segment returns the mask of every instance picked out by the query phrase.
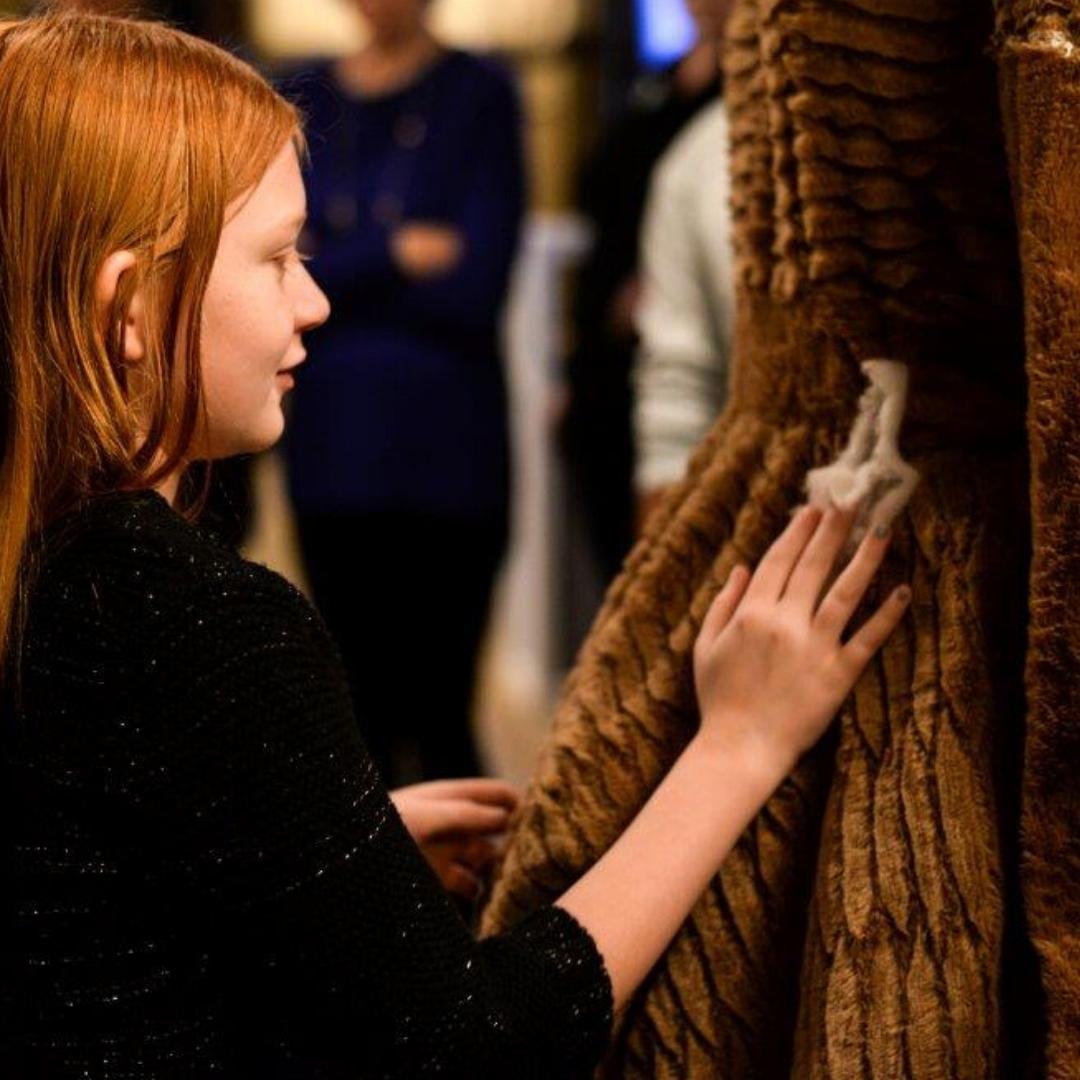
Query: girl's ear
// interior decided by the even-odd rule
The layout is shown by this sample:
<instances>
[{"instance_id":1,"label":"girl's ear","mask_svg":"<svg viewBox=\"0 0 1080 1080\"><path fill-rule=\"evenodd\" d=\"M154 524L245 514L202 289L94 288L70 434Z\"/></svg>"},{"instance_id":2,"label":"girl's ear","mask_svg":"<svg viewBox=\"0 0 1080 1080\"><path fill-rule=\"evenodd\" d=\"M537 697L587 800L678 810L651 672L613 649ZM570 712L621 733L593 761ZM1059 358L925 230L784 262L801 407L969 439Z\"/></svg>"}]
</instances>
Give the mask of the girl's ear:
<instances>
[{"instance_id":1,"label":"girl's ear","mask_svg":"<svg viewBox=\"0 0 1080 1080\"><path fill-rule=\"evenodd\" d=\"M131 250L121 250L108 255L98 272L95 284L95 297L99 318L105 330L109 329L104 324L116 298L121 276L136 265L136 256ZM136 290L128 310L124 338L124 360L134 363L142 360L146 353L145 305L141 291Z\"/></svg>"}]
</instances>

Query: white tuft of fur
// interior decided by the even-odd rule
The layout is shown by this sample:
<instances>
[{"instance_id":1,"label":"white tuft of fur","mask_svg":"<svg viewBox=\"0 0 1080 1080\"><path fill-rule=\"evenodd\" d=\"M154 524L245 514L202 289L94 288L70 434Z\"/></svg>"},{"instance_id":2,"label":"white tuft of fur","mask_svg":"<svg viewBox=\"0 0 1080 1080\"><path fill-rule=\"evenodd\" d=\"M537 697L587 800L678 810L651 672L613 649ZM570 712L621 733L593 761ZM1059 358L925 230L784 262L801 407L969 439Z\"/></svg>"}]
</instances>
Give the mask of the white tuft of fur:
<instances>
[{"instance_id":1,"label":"white tuft of fur","mask_svg":"<svg viewBox=\"0 0 1080 1080\"><path fill-rule=\"evenodd\" d=\"M873 358L860 365L870 384L860 400L856 417L846 447L832 464L809 472L806 479L806 490L810 504L826 509L836 507L857 512L851 542L858 543L868 530L890 526L907 505L919 481L919 472L902 458L899 449L899 435L906 407L909 376L907 366L900 362Z\"/></svg>"}]
</instances>

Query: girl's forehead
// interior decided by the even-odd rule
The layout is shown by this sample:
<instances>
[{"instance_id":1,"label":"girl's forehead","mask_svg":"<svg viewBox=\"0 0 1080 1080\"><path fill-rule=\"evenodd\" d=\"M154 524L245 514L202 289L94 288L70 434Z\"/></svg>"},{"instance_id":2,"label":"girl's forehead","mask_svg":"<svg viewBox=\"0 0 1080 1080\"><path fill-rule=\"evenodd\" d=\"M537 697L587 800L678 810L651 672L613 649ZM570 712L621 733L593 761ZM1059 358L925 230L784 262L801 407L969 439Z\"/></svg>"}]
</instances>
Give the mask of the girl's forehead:
<instances>
[{"instance_id":1,"label":"girl's forehead","mask_svg":"<svg viewBox=\"0 0 1080 1080\"><path fill-rule=\"evenodd\" d=\"M227 217L226 229L234 225L233 232L246 233L263 233L292 225L298 228L306 212L306 194L295 148L289 142L269 166L254 188L239 197Z\"/></svg>"}]
</instances>

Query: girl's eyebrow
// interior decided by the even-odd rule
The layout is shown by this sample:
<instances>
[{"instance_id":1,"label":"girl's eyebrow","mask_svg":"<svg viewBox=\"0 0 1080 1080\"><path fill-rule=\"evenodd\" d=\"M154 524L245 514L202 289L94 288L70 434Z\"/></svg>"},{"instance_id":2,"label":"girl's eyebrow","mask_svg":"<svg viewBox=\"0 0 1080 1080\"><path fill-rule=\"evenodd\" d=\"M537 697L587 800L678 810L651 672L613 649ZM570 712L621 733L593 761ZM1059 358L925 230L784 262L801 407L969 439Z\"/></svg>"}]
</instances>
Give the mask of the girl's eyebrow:
<instances>
[{"instance_id":1,"label":"girl's eyebrow","mask_svg":"<svg viewBox=\"0 0 1080 1080\"><path fill-rule=\"evenodd\" d=\"M307 220L307 214L295 216L281 221L273 228L264 233L259 243L260 250L272 251L276 252L299 243Z\"/></svg>"},{"instance_id":2,"label":"girl's eyebrow","mask_svg":"<svg viewBox=\"0 0 1080 1080\"><path fill-rule=\"evenodd\" d=\"M297 215L293 215L276 223L270 231L276 235L287 231L293 234L299 234L307 222L307 212L305 211Z\"/></svg>"}]
</instances>

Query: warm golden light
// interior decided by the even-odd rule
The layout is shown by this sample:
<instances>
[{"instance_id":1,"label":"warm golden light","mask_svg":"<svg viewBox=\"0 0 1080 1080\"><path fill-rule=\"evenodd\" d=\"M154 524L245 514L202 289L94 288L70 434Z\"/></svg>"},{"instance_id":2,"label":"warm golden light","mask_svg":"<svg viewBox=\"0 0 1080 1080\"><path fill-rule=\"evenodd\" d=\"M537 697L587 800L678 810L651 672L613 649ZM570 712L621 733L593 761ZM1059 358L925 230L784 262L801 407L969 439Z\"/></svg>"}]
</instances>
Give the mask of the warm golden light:
<instances>
[{"instance_id":1,"label":"warm golden light","mask_svg":"<svg viewBox=\"0 0 1080 1080\"><path fill-rule=\"evenodd\" d=\"M566 45L588 20L588 13L596 6L585 0L434 0L432 21L442 39L453 45L480 50L556 50ZM338 55L349 51L363 41L363 23L355 9L343 0L307 0L301 5L292 0L251 0L251 28L256 47L266 55L279 58L315 55Z\"/></svg>"}]
</instances>

